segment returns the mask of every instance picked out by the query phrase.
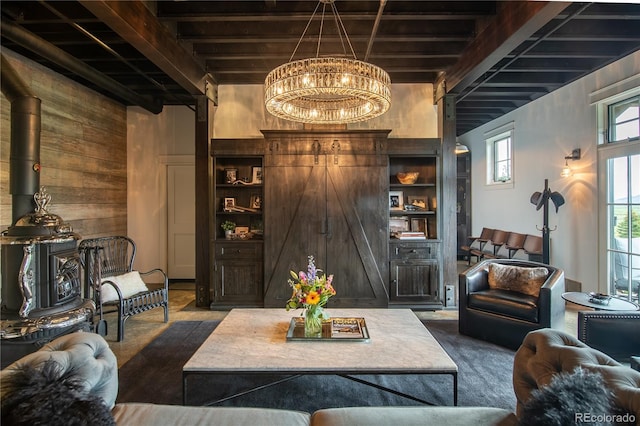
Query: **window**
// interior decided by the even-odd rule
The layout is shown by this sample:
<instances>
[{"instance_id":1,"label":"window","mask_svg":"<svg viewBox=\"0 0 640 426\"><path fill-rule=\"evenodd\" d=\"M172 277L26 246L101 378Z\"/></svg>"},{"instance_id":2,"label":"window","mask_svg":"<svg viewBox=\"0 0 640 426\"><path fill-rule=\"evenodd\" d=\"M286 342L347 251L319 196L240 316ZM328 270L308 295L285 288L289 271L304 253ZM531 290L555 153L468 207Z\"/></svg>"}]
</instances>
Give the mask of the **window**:
<instances>
[{"instance_id":1,"label":"window","mask_svg":"<svg viewBox=\"0 0 640 426\"><path fill-rule=\"evenodd\" d=\"M485 135L487 158L487 185L512 185L513 175L512 147L513 137L513 125L508 125Z\"/></svg>"},{"instance_id":2,"label":"window","mask_svg":"<svg viewBox=\"0 0 640 426\"><path fill-rule=\"evenodd\" d=\"M640 282L640 110L640 95L636 88L633 93L626 93L600 100L598 105L601 134L606 136L606 141L600 140L598 151L598 176L600 220L599 227L599 239L607 244L600 248L600 290L628 300L637 302Z\"/></svg>"},{"instance_id":3,"label":"window","mask_svg":"<svg viewBox=\"0 0 640 426\"><path fill-rule=\"evenodd\" d=\"M609 142L615 142L630 139L638 138L640 135L640 96L636 96L608 106L608 114Z\"/></svg>"}]
</instances>

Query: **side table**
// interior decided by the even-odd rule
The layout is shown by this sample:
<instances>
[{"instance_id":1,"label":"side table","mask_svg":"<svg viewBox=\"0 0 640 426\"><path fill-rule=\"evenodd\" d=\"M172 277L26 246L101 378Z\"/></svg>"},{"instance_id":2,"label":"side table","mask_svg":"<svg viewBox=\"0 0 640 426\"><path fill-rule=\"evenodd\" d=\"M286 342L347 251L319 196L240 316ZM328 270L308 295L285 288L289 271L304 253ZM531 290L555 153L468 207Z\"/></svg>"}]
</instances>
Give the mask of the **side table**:
<instances>
[{"instance_id":1,"label":"side table","mask_svg":"<svg viewBox=\"0 0 640 426\"><path fill-rule=\"evenodd\" d=\"M582 292L566 292L561 295L563 299L572 303L598 310L617 311L634 311L640 308L634 303L614 297L612 297L607 304L594 303L590 301L591 297L590 294Z\"/></svg>"}]
</instances>

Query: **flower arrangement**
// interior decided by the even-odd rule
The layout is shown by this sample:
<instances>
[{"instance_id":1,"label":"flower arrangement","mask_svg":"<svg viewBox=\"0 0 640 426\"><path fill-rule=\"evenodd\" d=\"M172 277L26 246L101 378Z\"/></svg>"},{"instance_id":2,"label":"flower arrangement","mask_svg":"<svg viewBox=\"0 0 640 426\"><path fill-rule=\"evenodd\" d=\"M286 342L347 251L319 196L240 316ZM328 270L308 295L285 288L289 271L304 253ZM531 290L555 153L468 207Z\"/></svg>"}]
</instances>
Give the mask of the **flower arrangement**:
<instances>
[{"instance_id":1,"label":"flower arrangement","mask_svg":"<svg viewBox=\"0 0 640 426\"><path fill-rule=\"evenodd\" d=\"M330 297L334 296L336 292L332 285L333 275L328 276L321 270L316 268L313 256L308 256L308 265L307 272L301 271L297 273L294 270L290 271L291 278L287 280L293 291L293 292L286 304L286 310L301 308L305 308L305 328L309 325L306 323L311 320L319 333L321 329L321 320L329 317L323 308Z\"/></svg>"}]
</instances>

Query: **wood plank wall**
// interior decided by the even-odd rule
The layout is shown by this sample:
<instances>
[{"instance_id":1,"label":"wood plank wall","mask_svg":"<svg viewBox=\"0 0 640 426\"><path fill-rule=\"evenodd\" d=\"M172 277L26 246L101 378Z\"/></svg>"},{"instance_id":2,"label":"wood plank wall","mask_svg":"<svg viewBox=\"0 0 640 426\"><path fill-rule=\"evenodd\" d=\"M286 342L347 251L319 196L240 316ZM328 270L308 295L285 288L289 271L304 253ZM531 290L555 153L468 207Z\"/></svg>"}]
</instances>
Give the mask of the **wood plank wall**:
<instances>
[{"instance_id":1,"label":"wood plank wall","mask_svg":"<svg viewBox=\"0 0 640 426\"><path fill-rule=\"evenodd\" d=\"M49 211L60 216L84 238L104 235L127 234L127 180L126 107L27 59L4 48L3 54L34 93L41 101L41 171L40 184L45 186L52 198ZM9 191L10 123L10 104L2 94L0 103L0 231L11 225L11 195Z\"/></svg>"}]
</instances>

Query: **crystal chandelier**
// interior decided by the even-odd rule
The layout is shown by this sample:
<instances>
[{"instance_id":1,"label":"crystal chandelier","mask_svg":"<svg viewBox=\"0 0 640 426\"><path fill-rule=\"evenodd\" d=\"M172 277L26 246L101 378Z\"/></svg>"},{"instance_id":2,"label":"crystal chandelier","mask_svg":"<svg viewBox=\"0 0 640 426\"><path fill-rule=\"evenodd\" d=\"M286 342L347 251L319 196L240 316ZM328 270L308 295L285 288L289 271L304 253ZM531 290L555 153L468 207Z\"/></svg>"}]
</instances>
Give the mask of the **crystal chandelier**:
<instances>
[{"instance_id":1,"label":"crystal chandelier","mask_svg":"<svg viewBox=\"0 0 640 426\"><path fill-rule=\"evenodd\" d=\"M391 102L390 77L384 70L374 65L357 59L336 8L333 0L320 0L317 5L289 61L271 71L265 79L265 103L267 111L277 117L298 122L320 124L337 124L350 123L368 120L384 113L389 109ZM330 56L326 57L319 56L325 10L327 4L331 7L337 26L345 57ZM321 4L323 5L316 57L293 61L296 51ZM346 57L345 39L351 51L352 58Z\"/></svg>"}]
</instances>

